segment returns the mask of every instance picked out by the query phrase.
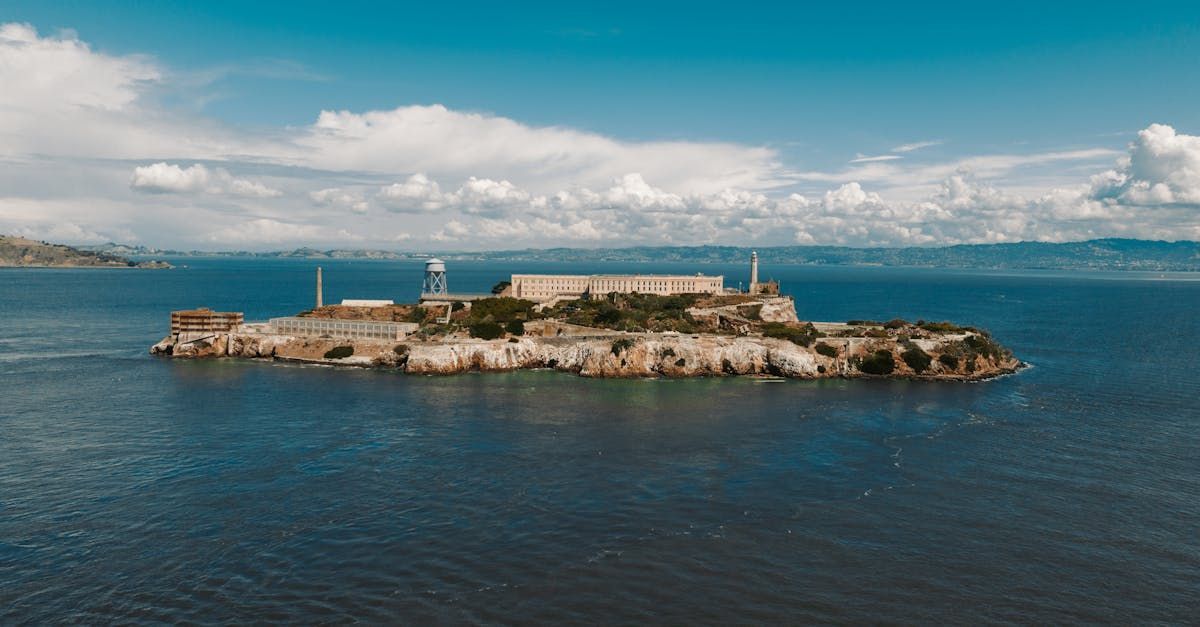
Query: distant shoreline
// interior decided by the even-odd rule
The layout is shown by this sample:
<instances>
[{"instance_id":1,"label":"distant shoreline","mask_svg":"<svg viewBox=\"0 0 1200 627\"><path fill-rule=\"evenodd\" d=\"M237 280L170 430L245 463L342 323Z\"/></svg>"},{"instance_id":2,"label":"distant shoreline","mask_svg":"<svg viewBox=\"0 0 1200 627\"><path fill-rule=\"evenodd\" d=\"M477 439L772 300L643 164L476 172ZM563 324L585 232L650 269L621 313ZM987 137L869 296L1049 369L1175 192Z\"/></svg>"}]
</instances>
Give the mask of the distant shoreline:
<instances>
[{"instance_id":1,"label":"distant shoreline","mask_svg":"<svg viewBox=\"0 0 1200 627\"><path fill-rule=\"evenodd\" d=\"M778 264L814 266L881 267L902 267L948 269L1031 270L1093 270L1167 272L1200 272L1200 242L1182 240L1174 242L1120 239L1099 239L1080 242L1056 243L1026 242L1007 244L975 244L938 247L877 248L856 248L840 246L639 246L616 248L556 248L480 251L435 251L427 252L367 249L318 249L306 247L283 251L179 251L111 244L83 247L85 251L135 257L212 258L416 261L435 256L448 261L535 262L685 263L694 264L742 263L752 250Z\"/></svg>"}]
</instances>

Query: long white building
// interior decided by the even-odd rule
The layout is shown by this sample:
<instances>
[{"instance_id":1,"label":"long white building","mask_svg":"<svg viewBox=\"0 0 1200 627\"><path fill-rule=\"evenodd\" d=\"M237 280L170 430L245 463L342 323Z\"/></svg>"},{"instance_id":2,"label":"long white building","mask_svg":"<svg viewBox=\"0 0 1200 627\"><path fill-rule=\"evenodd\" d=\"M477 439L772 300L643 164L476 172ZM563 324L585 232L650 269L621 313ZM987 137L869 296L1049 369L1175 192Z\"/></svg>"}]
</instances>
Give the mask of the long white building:
<instances>
[{"instance_id":1,"label":"long white building","mask_svg":"<svg viewBox=\"0 0 1200 627\"><path fill-rule=\"evenodd\" d=\"M542 301L560 297L582 297L586 295L601 295L614 292L664 295L687 294L721 294L724 289L723 276L689 275L550 275L514 274L511 278L511 293L513 297L536 301Z\"/></svg>"}]
</instances>

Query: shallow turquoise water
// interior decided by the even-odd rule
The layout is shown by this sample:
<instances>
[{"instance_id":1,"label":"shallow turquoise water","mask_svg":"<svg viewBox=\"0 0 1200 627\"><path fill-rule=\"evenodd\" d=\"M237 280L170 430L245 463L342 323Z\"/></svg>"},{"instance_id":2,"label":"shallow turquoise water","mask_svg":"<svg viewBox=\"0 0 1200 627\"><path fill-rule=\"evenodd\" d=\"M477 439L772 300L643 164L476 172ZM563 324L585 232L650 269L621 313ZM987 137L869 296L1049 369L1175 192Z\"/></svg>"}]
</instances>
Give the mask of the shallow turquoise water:
<instances>
[{"instance_id":1,"label":"shallow turquoise water","mask_svg":"<svg viewBox=\"0 0 1200 627\"><path fill-rule=\"evenodd\" d=\"M148 357L146 348L165 334L168 310L205 304L263 318L309 307L313 261L190 259L174 271L0 269L0 622L438 621L773 622L1191 622L1200 599L1200 372L1200 283L1185 275L989 273L909 269L764 266L796 299L802 317L817 319L924 317L983 325L1035 367L1018 375L980 384L719 379L676 381L585 380L550 372L433 377L248 362L179 362ZM420 263L324 261L327 298L412 298L420 283ZM563 264L450 264L451 289L481 292L511 270L592 271ZM693 266L609 264L601 271L695 271ZM736 284L744 267L704 267Z\"/></svg>"}]
</instances>

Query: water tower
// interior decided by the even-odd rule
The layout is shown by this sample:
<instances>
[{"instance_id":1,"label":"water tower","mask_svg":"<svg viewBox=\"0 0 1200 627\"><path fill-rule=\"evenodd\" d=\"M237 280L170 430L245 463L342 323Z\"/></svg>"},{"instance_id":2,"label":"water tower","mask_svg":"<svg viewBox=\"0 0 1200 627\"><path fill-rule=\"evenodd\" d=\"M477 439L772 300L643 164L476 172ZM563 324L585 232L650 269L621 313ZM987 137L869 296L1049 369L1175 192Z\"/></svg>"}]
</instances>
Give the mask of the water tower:
<instances>
[{"instance_id":1,"label":"water tower","mask_svg":"<svg viewBox=\"0 0 1200 627\"><path fill-rule=\"evenodd\" d=\"M425 264L424 278L422 288L422 295L443 295L448 294L445 263L438 259L434 258L428 260Z\"/></svg>"}]
</instances>

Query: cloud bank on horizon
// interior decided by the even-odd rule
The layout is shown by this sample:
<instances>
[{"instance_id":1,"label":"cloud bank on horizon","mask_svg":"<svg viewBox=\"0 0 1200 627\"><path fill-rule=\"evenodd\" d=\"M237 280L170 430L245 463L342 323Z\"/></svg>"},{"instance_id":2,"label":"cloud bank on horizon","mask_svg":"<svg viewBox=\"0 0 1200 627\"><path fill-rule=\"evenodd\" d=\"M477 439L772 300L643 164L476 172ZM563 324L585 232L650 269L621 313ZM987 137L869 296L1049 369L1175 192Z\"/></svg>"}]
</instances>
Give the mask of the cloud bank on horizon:
<instances>
[{"instance_id":1,"label":"cloud bank on horizon","mask_svg":"<svg viewBox=\"0 0 1200 627\"><path fill-rule=\"evenodd\" d=\"M775 148L708 141L630 141L565 127L537 127L495 115L420 104L375 111L319 111L309 126L245 130L168 105L174 74L151 57L100 53L71 34L48 36L23 23L0 26L0 232L78 243L112 241L204 249L259 248L300 245L478 249L500 247L725 244L933 245L1025 241L1067 241L1104 237L1200 240L1200 139L1155 122L1128 138L1126 151L1102 147L1024 154L986 154L946 161L918 157L943 140L916 141L824 171L787 165ZM1046 170L1055 170L1054 185L1038 186Z\"/></svg>"}]
</instances>

